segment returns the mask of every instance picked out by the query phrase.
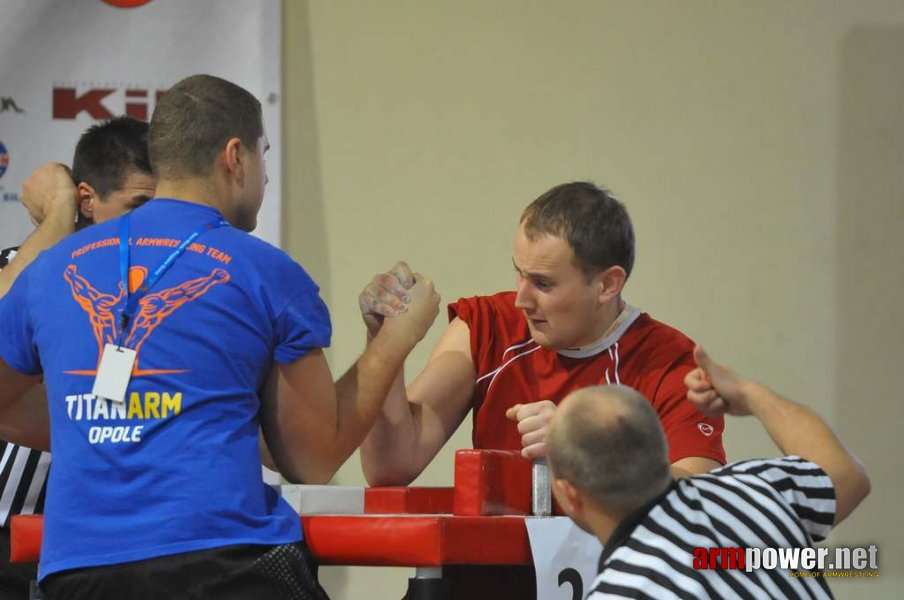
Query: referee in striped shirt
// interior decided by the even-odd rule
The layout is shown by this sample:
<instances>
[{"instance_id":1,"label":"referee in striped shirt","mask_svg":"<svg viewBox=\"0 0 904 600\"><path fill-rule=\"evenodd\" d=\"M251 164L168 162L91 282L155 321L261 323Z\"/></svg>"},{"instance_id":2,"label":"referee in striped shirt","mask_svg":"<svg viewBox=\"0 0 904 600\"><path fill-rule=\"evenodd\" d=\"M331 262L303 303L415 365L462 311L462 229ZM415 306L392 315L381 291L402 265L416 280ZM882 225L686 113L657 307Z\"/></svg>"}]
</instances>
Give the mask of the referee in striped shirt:
<instances>
[{"instance_id":1,"label":"referee in striped shirt","mask_svg":"<svg viewBox=\"0 0 904 600\"><path fill-rule=\"evenodd\" d=\"M707 416L752 415L762 423L785 457L772 460L750 460L730 464L705 474L675 481L670 475L665 436L649 402L634 390L621 386L593 387L573 393L562 405L552 421L547 443L550 465L554 474L553 491L565 512L582 528L597 536L604 545L597 576L588 600L612 598L832 598L824 577L794 577L788 570L759 568L748 571L718 559L697 570L694 565L695 552L739 548L809 548L849 515L871 490L869 480L861 463L840 442L819 415L713 362L699 346L694 352L698 367L687 375L688 397Z\"/></svg>"},{"instance_id":2,"label":"referee in striped shirt","mask_svg":"<svg viewBox=\"0 0 904 600\"><path fill-rule=\"evenodd\" d=\"M23 184L22 202L37 227L20 248L10 248L0 251L0 300L5 295L18 275L43 251L81 227L113 218L137 207L153 197L156 183L151 172L147 147L148 123L129 117L119 117L93 125L80 138L75 149L72 174L61 164L49 163L38 168ZM41 450L49 448L48 435L22 437L22 432L33 428L19 426L5 415L7 421L15 424L0 426L0 600L23 600L29 598L30 583L37 579L37 565L10 564L10 516L17 514L41 514L43 509L50 454ZM36 386L16 406L20 424L39 421L49 429L43 386Z\"/></svg>"}]
</instances>

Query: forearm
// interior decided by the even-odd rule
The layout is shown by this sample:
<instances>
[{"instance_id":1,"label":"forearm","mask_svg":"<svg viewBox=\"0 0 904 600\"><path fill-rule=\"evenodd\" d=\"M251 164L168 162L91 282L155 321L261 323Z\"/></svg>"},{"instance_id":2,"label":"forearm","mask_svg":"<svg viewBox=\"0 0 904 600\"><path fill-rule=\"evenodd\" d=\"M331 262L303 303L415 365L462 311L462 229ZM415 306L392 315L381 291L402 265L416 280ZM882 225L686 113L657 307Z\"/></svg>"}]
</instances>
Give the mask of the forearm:
<instances>
[{"instance_id":1,"label":"forearm","mask_svg":"<svg viewBox=\"0 0 904 600\"><path fill-rule=\"evenodd\" d=\"M15 256L6 267L0 270L0 299L8 292L18 275L43 251L51 247L74 231L74 225L75 215L74 211L56 210L48 213L44 220L19 248Z\"/></svg>"},{"instance_id":2,"label":"forearm","mask_svg":"<svg viewBox=\"0 0 904 600\"><path fill-rule=\"evenodd\" d=\"M377 417L361 447L361 456L362 468L365 478L370 485L408 485L419 473L423 465L414 464L418 457L417 446L418 417L420 410L416 414L408 400L405 384L404 369L400 369L396 376L381 412Z\"/></svg>"},{"instance_id":3,"label":"forearm","mask_svg":"<svg viewBox=\"0 0 904 600\"><path fill-rule=\"evenodd\" d=\"M815 462L814 457L847 453L827 424L815 413L802 405L780 396L768 388L752 381L747 381L742 391L751 414L761 422L769 435L784 454L793 454Z\"/></svg>"},{"instance_id":4,"label":"forearm","mask_svg":"<svg viewBox=\"0 0 904 600\"><path fill-rule=\"evenodd\" d=\"M401 422L410 424L412 420L405 396L403 370L405 360L414 346L413 342L401 338L384 329L368 344L365 351L358 360L336 383L337 407L337 451L341 456L342 462L365 442L361 452L366 453L373 447L378 451L387 449L379 443L382 438L388 441L388 437L381 436L379 432L389 433L394 423ZM368 434L376 429L378 433L372 441Z\"/></svg>"}]
</instances>

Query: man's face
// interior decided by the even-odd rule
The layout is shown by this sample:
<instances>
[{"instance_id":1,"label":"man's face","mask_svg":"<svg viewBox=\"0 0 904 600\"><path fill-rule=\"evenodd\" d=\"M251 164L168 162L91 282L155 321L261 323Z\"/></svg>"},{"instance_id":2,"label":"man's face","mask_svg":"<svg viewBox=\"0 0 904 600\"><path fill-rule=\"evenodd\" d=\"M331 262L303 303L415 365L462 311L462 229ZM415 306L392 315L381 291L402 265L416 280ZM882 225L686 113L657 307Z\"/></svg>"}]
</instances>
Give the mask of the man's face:
<instances>
[{"instance_id":1,"label":"man's face","mask_svg":"<svg viewBox=\"0 0 904 600\"><path fill-rule=\"evenodd\" d=\"M119 216L136 208L154 197L156 184L155 178L151 174L136 170L132 170L126 175L122 188L110 192L103 200L97 199L92 203L93 209L92 217L95 223L100 223Z\"/></svg>"},{"instance_id":2,"label":"man's face","mask_svg":"<svg viewBox=\"0 0 904 600\"><path fill-rule=\"evenodd\" d=\"M544 347L557 350L580 347L591 344L603 335L607 326L600 297L600 283L598 277L588 279L584 272L574 264L574 252L565 240L551 235L542 235L531 242L520 225L514 243L513 261L516 273L517 295L514 305L525 313L532 339Z\"/></svg>"}]
</instances>

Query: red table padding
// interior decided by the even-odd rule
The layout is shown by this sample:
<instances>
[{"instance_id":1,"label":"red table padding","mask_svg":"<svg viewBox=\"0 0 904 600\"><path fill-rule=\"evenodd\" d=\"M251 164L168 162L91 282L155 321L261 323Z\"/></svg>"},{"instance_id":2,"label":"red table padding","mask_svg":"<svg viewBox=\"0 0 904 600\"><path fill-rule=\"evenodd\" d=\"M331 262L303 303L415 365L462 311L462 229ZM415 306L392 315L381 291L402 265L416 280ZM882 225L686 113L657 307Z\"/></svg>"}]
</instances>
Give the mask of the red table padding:
<instances>
[{"instance_id":1,"label":"red table padding","mask_svg":"<svg viewBox=\"0 0 904 600\"><path fill-rule=\"evenodd\" d=\"M440 566L446 564L530 564L532 559L524 519L518 515L528 515L531 509L531 463L515 451L475 450L458 450L455 460L455 488L373 488L365 490L365 515L312 515L302 517L306 540L316 558L328 564L408 566ZM15 562L35 562L39 559L43 522L42 517L16 515L11 521L11 559Z\"/></svg>"},{"instance_id":2,"label":"red table padding","mask_svg":"<svg viewBox=\"0 0 904 600\"><path fill-rule=\"evenodd\" d=\"M11 520L10 562L19 562L34 563L39 561L43 527L43 515L12 515Z\"/></svg>"},{"instance_id":3,"label":"red table padding","mask_svg":"<svg viewBox=\"0 0 904 600\"><path fill-rule=\"evenodd\" d=\"M454 564L531 564L532 558L524 519L520 517L460 517L448 515L420 516L313 515L302 517L306 541L313 555L324 564L421 567ZM43 521L41 516L16 515L11 520L11 562L35 562L39 560Z\"/></svg>"},{"instance_id":4,"label":"red table padding","mask_svg":"<svg viewBox=\"0 0 904 600\"><path fill-rule=\"evenodd\" d=\"M313 515L302 517L306 541L313 555L324 564L388 566L439 566L453 564L532 564L532 558L526 527L523 517L466 517L447 515L419 516L367 516Z\"/></svg>"},{"instance_id":5,"label":"red table padding","mask_svg":"<svg viewBox=\"0 0 904 600\"><path fill-rule=\"evenodd\" d=\"M470 516L499 515L527 515L531 513L532 497L532 462L522 457L519 451L473 450L457 450L455 455L454 514Z\"/></svg>"},{"instance_id":6,"label":"red table padding","mask_svg":"<svg viewBox=\"0 0 904 600\"><path fill-rule=\"evenodd\" d=\"M387 487L365 488L364 511L367 514L451 514L453 510L453 488L399 487Z\"/></svg>"}]
</instances>

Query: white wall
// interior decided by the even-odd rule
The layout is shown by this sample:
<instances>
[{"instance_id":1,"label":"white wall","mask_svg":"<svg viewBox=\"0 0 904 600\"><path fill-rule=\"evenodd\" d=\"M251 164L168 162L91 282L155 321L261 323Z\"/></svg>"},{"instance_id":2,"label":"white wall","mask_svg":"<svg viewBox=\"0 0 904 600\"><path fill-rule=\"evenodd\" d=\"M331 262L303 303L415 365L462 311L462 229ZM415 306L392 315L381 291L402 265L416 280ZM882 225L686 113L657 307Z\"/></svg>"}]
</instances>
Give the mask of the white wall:
<instances>
[{"instance_id":1,"label":"white wall","mask_svg":"<svg viewBox=\"0 0 904 600\"><path fill-rule=\"evenodd\" d=\"M556 183L587 178L610 187L632 212L638 237L638 263L626 299L706 344L711 353L824 414L866 463L873 477L873 496L839 531L831 544L880 544L880 580L832 582L838 597L890 597L904 577L904 541L895 509L900 492L893 437L904 423L891 378L904 353L900 324L904 305L902 169L904 162L904 4L890 1L645 1L394 0L390 2L294 0L285 3L285 243L322 284L336 327L330 364L337 373L349 367L364 343L355 297L369 278L401 257L435 280L445 300L511 287L511 242L520 211L529 201ZM335 599L401 597L409 570L327 568L322 578ZM731 420L725 439L731 459L776 453L754 422ZM417 484L452 485L452 450L470 444L464 427ZM409 362L409 375L417 372L443 327L439 321ZM353 458L336 479L343 484L361 484L359 463Z\"/></svg>"}]
</instances>

